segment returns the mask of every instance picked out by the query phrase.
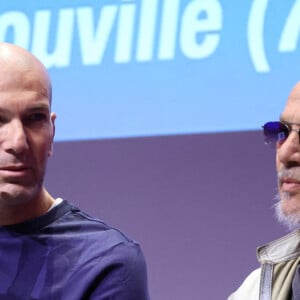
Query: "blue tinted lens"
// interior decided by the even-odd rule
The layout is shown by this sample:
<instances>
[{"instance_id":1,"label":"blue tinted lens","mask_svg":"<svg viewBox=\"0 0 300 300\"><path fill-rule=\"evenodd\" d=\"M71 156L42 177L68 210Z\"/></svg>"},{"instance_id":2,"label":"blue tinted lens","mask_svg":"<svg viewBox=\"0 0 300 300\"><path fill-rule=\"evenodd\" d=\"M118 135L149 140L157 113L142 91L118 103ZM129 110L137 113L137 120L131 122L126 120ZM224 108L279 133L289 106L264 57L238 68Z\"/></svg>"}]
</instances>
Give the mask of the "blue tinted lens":
<instances>
[{"instance_id":1,"label":"blue tinted lens","mask_svg":"<svg viewBox=\"0 0 300 300\"><path fill-rule=\"evenodd\" d=\"M282 142L288 137L289 133L289 129L287 125L281 122L277 121L273 122L268 122L265 124L263 126L264 140L266 144L270 145L274 145L278 142Z\"/></svg>"}]
</instances>

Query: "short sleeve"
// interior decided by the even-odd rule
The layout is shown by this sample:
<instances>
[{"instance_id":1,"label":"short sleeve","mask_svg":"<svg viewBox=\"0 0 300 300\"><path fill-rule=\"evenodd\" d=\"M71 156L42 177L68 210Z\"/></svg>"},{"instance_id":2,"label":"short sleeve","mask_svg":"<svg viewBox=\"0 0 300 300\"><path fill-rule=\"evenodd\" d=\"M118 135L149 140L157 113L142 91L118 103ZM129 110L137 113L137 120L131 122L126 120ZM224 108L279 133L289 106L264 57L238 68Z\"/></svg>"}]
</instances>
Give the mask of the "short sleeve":
<instances>
[{"instance_id":1,"label":"short sleeve","mask_svg":"<svg viewBox=\"0 0 300 300\"><path fill-rule=\"evenodd\" d=\"M147 277L147 269L144 255L139 245L135 243L125 243L125 242L116 245L100 259L106 260L105 267L97 277L94 282L90 298L90 300L149 300Z\"/></svg>"}]
</instances>

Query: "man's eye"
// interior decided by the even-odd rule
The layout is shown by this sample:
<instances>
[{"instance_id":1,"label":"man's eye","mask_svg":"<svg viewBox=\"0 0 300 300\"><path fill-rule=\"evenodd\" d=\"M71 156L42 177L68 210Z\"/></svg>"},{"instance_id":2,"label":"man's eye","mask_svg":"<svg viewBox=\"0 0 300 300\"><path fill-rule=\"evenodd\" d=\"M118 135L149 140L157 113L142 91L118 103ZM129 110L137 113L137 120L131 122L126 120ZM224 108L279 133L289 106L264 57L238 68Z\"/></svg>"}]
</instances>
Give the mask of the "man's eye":
<instances>
[{"instance_id":1,"label":"man's eye","mask_svg":"<svg viewBox=\"0 0 300 300\"><path fill-rule=\"evenodd\" d=\"M0 114L0 124L5 124L7 122L7 118L5 116L1 116Z\"/></svg>"},{"instance_id":2,"label":"man's eye","mask_svg":"<svg viewBox=\"0 0 300 300\"><path fill-rule=\"evenodd\" d=\"M36 126L37 124L39 127L41 122L45 122L47 119L47 115L44 113L33 113L31 114L26 116L23 120L24 124L26 124L26 126Z\"/></svg>"},{"instance_id":3,"label":"man's eye","mask_svg":"<svg viewBox=\"0 0 300 300\"><path fill-rule=\"evenodd\" d=\"M42 121L47 119L47 116L45 114L41 113L35 113L31 115L30 114L29 120L32 121Z\"/></svg>"}]
</instances>

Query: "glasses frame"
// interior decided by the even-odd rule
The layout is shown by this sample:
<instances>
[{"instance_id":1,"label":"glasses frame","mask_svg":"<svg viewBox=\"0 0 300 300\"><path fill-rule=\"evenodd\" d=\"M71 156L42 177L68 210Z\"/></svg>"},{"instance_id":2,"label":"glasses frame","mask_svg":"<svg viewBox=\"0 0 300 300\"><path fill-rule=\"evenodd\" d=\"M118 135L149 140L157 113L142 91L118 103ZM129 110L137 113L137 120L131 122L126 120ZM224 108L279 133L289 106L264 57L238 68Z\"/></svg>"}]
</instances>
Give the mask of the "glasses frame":
<instances>
[{"instance_id":1,"label":"glasses frame","mask_svg":"<svg viewBox=\"0 0 300 300\"><path fill-rule=\"evenodd\" d=\"M298 134L299 140L299 144L300 142L300 128L292 128L292 126L300 126L300 124L298 123L291 123L284 121L271 121L266 123L261 127L263 128L264 140L265 144L270 145L272 145L283 144L289 136L291 132L295 132ZM277 125L278 129L276 131L276 127ZM270 127L269 129L266 127ZM267 133L268 130L268 135Z\"/></svg>"}]
</instances>

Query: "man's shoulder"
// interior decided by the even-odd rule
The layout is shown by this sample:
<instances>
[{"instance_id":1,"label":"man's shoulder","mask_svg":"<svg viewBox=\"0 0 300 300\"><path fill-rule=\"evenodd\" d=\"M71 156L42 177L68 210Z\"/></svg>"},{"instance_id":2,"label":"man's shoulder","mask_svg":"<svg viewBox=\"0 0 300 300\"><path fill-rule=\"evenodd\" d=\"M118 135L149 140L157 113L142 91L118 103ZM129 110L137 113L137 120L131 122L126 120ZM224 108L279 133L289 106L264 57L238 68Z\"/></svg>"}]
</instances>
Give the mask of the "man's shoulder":
<instances>
[{"instance_id":1,"label":"man's shoulder","mask_svg":"<svg viewBox=\"0 0 300 300\"><path fill-rule=\"evenodd\" d=\"M140 299L148 299L147 290L147 268L144 254L139 244L118 229L107 224L101 220L92 216L78 208L73 207L60 221L70 234L76 248L80 250L80 258L82 265L90 265L91 260L93 262L89 269L89 272L97 274L95 277L99 279L99 286L95 291L95 299L98 295L102 295L103 291L114 289L113 294L120 295L119 297L123 299L132 299L137 296Z\"/></svg>"},{"instance_id":2,"label":"man's shoulder","mask_svg":"<svg viewBox=\"0 0 300 300\"><path fill-rule=\"evenodd\" d=\"M67 236L69 240L73 240L74 245L85 244L89 249L94 248L95 252L96 253L100 251L104 254L110 252L114 253L115 255L124 256L129 259L131 255L137 255L141 250L139 244L122 231L117 228L110 225L100 219L101 218L94 217L75 206L69 204L69 210L63 215L50 225L51 227L52 236L59 239Z\"/></svg>"}]
</instances>

